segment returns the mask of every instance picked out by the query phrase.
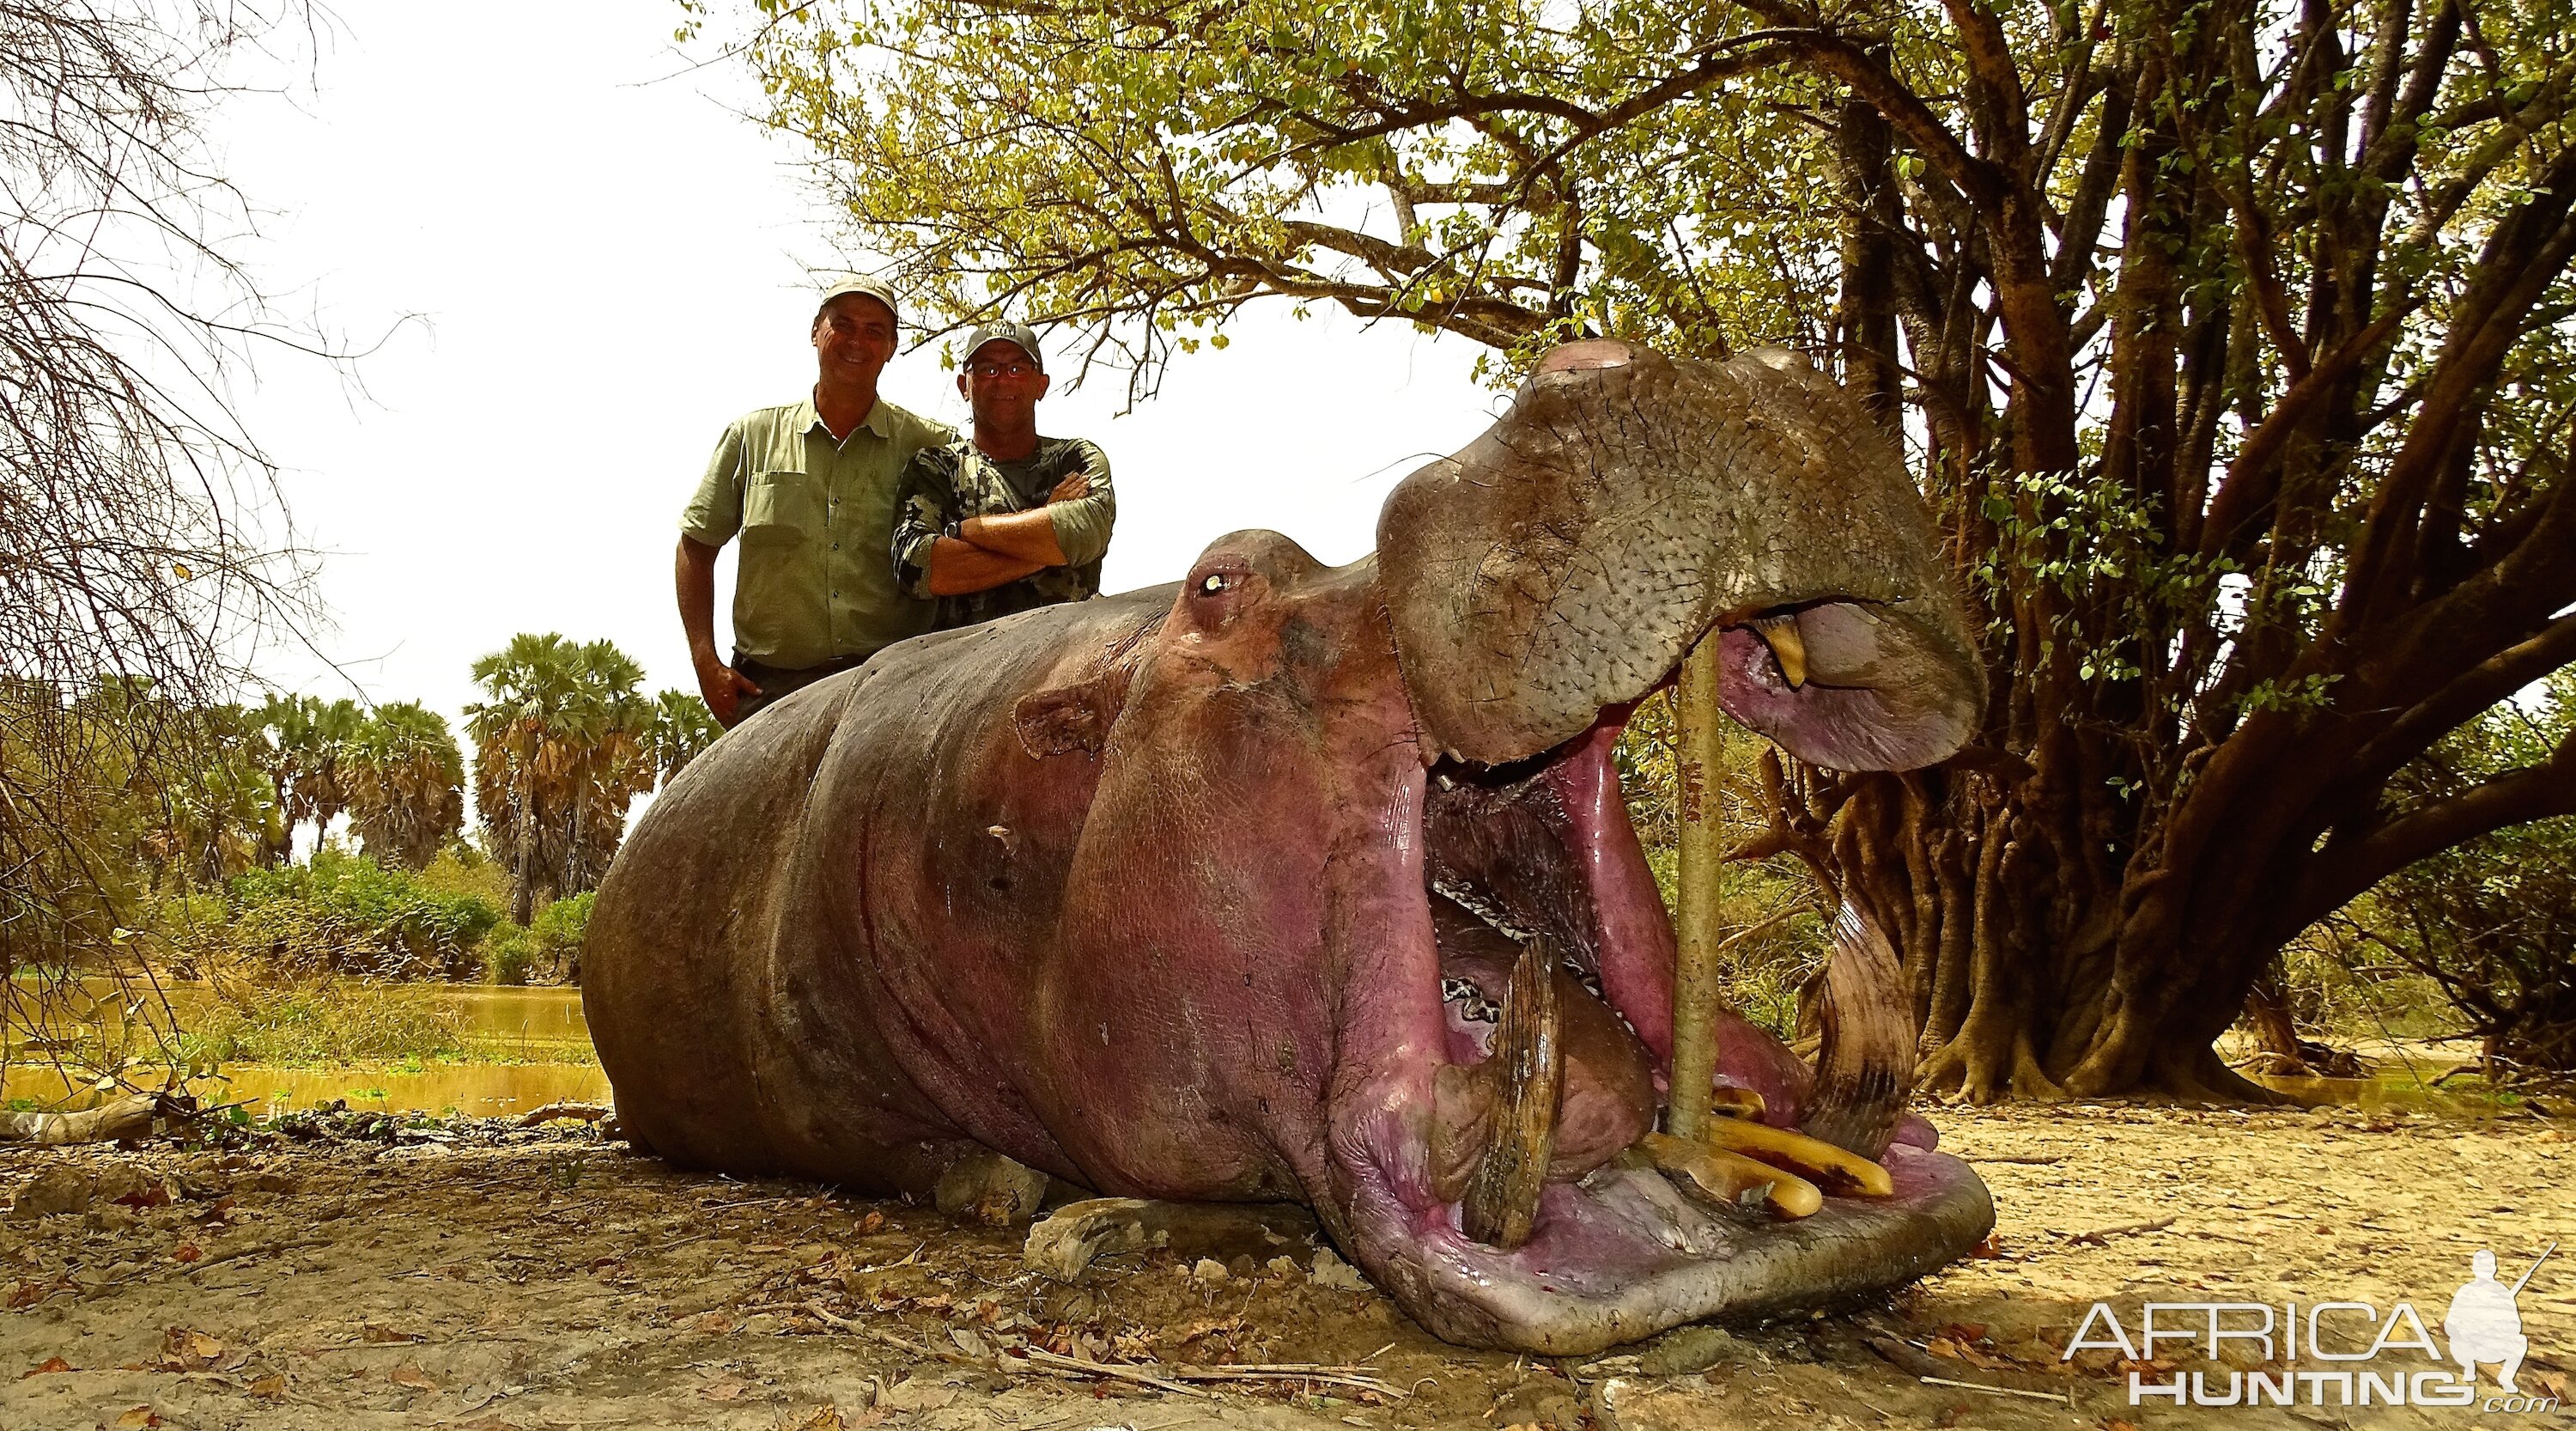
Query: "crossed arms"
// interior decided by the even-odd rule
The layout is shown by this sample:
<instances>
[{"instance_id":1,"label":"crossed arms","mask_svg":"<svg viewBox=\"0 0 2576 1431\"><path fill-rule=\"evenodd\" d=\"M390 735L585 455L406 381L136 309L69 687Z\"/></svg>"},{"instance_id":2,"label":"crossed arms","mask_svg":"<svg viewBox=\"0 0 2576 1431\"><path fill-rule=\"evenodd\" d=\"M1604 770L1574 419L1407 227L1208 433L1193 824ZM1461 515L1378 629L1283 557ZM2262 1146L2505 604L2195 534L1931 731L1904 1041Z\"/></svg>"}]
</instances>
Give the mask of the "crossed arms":
<instances>
[{"instance_id":1,"label":"crossed arms","mask_svg":"<svg viewBox=\"0 0 2576 1431\"><path fill-rule=\"evenodd\" d=\"M927 589L931 596L963 595L1003 585L1045 568L1070 564L1059 544L1049 506L1086 497L1091 490L1088 473L1076 471L1050 491L1047 506L1022 512L966 517L956 537L939 536L927 556Z\"/></svg>"}]
</instances>

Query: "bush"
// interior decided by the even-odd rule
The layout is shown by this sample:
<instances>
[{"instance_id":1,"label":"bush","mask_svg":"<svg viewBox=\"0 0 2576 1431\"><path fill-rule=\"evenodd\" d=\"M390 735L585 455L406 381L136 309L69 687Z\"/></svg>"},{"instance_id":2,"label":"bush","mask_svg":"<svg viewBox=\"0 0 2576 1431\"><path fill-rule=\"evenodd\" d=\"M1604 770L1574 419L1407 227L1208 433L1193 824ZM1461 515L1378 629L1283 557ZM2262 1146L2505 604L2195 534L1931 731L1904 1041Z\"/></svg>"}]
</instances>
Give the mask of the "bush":
<instances>
[{"instance_id":1,"label":"bush","mask_svg":"<svg viewBox=\"0 0 2576 1431\"><path fill-rule=\"evenodd\" d=\"M512 893L507 872L476 846L464 840L453 840L414 876L420 887L441 896L469 895L479 897L498 909L508 909Z\"/></svg>"},{"instance_id":2,"label":"bush","mask_svg":"<svg viewBox=\"0 0 2576 1431\"><path fill-rule=\"evenodd\" d=\"M551 982L578 984L581 957L589 918L594 900L594 892L586 892L554 902L538 913L530 928L537 954L546 964Z\"/></svg>"},{"instance_id":3,"label":"bush","mask_svg":"<svg viewBox=\"0 0 2576 1431\"><path fill-rule=\"evenodd\" d=\"M529 928L505 921L495 926L484 940L481 949L486 977L492 984L514 986L526 984L537 957L535 941Z\"/></svg>"},{"instance_id":4,"label":"bush","mask_svg":"<svg viewBox=\"0 0 2576 1431\"><path fill-rule=\"evenodd\" d=\"M228 926L216 931L197 924L182 952L216 955L216 962L246 959L292 974L331 972L386 978L463 978L479 970L475 948L502 918L498 906L476 894L440 893L405 871L383 869L367 858L324 848L306 865L254 871L235 877L227 892Z\"/></svg>"}]
</instances>

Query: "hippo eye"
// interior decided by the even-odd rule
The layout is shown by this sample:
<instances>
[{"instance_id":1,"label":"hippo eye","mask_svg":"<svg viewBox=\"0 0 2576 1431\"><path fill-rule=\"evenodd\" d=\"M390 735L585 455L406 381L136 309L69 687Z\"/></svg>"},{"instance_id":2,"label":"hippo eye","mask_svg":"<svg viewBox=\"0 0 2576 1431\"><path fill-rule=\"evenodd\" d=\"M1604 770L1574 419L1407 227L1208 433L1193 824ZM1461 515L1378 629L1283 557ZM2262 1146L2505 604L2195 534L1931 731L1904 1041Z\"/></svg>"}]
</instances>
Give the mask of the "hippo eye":
<instances>
[{"instance_id":1,"label":"hippo eye","mask_svg":"<svg viewBox=\"0 0 2576 1431\"><path fill-rule=\"evenodd\" d=\"M1204 593L1213 594L1225 590L1230 583L1228 577L1221 573L1210 573L1201 584L1201 589Z\"/></svg>"}]
</instances>

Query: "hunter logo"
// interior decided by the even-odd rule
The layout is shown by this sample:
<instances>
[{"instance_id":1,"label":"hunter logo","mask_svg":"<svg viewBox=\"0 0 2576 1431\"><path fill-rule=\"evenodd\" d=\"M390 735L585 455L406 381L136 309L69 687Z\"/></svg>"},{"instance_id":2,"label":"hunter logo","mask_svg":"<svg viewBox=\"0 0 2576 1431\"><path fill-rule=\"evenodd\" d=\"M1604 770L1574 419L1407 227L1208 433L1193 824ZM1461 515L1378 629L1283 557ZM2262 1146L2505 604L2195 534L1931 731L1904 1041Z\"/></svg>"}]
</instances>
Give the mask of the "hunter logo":
<instances>
[{"instance_id":1,"label":"hunter logo","mask_svg":"<svg viewBox=\"0 0 2576 1431\"><path fill-rule=\"evenodd\" d=\"M2483 1411L2544 1412L2558 1409L2558 1397L2523 1395L2515 1378L2530 1347L2521 1325L2517 1297L2557 1246L2553 1241L2510 1287L2497 1280L2495 1254L2481 1248L2471 1259L2472 1278L2453 1295L2441 1323L2447 1354L2412 1303L2399 1300L2385 1311L2364 1301L2262 1303L2146 1303L2134 1336L2109 1304L2094 1303L2060 1358L2067 1361L2083 1350L2113 1350L2129 1363L2153 1363L2160 1343L2189 1343L2213 1363L2229 1343L2279 1370L2175 1371L2160 1380L2133 1368L2128 1375L2129 1405L2160 1399L2191 1406L2372 1406L2475 1407ZM2481 1397L2478 1370L2492 1366L2497 1394Z\"/></svg>"}]
</instances>

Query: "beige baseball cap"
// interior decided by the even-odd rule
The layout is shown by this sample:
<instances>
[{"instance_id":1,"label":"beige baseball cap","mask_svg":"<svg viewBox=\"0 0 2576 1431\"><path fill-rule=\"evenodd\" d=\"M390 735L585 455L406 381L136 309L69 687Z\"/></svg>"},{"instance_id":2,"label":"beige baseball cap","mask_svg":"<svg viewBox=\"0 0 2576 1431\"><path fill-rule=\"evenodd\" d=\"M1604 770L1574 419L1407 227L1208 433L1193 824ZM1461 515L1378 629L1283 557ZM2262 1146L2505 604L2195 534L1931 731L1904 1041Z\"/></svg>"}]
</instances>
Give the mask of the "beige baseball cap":
<instances>
[{"instance_id":1,"label":"beige baseball cap","mask_svg":"<svg viewBox=\"0 0 2576 1431\"><path fill-rule=\"evenodd\" d=\"M820 291L817 301L818 312L840 296L853 293L865 295L879 302L901 323L901 310L891 285L880 279L856 274L841 277L831 282Z\"/></svg>"}]
</instances>

